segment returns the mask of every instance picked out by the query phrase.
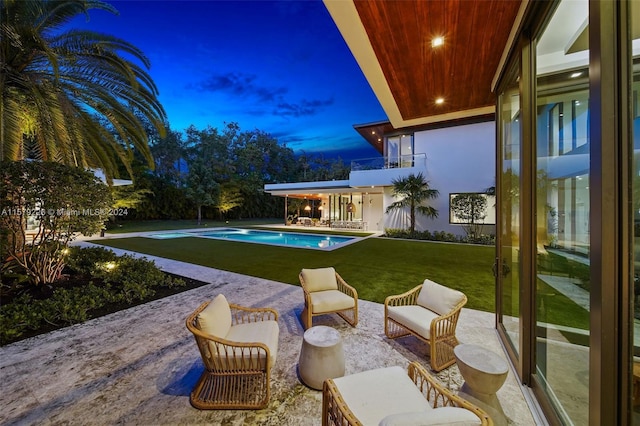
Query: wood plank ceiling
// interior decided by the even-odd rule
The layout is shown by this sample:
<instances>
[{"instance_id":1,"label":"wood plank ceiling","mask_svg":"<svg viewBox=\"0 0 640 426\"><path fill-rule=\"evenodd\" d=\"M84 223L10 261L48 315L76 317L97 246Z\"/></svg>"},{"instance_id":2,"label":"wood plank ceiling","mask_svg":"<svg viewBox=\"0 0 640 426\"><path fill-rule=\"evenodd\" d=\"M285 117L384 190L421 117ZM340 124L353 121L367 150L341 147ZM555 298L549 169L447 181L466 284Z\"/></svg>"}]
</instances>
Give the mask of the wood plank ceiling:
<instances>
[{"instance_id":1,"label":"wood plank ceiling","mask_svg":"<svg viewBox=\"0 0 640 426\"><path fill-rule=\"evenodd\" d=\"M520 5L520 0L484 0L480 1L458 0L401 0L386 1L354 1L357 12L364 27L403 120L409 120L495 106L495 96L491 91L491 83ZM444 44L438 47L432 47L432 40L439 36L444 38ZM440 105L435 102L438 98L444 99Z\"/></svg>"}]
</instances>

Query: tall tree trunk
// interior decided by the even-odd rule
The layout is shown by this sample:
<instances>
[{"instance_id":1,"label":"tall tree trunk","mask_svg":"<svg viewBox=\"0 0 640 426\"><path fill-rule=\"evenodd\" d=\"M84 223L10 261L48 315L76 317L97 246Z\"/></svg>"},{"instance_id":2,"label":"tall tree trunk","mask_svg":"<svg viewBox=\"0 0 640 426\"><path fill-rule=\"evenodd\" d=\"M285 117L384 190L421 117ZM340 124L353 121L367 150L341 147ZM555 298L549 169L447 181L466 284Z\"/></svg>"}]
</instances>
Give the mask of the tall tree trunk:
<instances>
[{"instance_id":1,"label":"tall tree trunk","mask_svg":"<svg viewBox=\"0 0 640 426\"><path fill-rule=\"evenodd\" d=\"M415 232L415 212L416 208L415 204L412 199L410 207L410 230L412 234Z\"/></svg>"}]
</instances>

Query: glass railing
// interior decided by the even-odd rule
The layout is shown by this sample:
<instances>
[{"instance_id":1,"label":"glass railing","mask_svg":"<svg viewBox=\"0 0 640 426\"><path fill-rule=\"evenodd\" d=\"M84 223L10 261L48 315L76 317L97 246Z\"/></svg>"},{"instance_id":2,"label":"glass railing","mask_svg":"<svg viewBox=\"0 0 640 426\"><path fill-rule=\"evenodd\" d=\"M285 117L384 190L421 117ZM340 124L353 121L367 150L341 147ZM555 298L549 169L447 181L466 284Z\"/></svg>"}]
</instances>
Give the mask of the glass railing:
<instances>
[{"instance_id":1,"label":"glass railing","mask_svg":"<svg viewBox=\"0 0 640 426\"><path fill-rule=\"evenodd\" d=\"M351 171L377 170L414 167L426 167L426 154L414 154L390 157L379 157L353 160L351 163Z\"/></svg>"}]
</instances>

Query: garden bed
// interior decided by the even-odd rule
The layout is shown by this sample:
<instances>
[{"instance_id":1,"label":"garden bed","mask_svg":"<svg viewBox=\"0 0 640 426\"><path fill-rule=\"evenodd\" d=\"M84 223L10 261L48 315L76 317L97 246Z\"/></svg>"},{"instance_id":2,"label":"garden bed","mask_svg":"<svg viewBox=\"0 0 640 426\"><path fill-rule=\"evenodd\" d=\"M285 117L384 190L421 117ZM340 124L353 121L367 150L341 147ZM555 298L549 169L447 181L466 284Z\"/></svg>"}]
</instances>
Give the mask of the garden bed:
<instances>
[{"instance_id":1,"label":"garden bed","mask_svg":"<svg viewBox=\"0 0 640 426\"><path fill-rule=\"evenodd\" d=\"M60 279L46 286L35 287L24 280L24 275L4 273L0 290L0 346L82 322L208 284L208 283L163 272L158 269L153 262L145 259L135 259L130 256L117 257L112 251L101 248L76 249L70 257L70 266L66 267Z\"/></svg>"}]
</instances>

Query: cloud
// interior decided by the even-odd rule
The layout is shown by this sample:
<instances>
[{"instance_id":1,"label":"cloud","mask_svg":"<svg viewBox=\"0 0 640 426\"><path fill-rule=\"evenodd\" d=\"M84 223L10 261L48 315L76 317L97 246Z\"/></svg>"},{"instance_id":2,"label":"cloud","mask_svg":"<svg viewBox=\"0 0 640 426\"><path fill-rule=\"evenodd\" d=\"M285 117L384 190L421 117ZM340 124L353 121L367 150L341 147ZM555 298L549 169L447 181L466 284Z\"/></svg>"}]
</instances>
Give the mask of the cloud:
<instances>
[{"instance_id":1,"label":"cloud","mask_svg":"<svg viewBox=\"0 0 640 426\"><path fill-rule=\"evenodd\" d=\"M269 87L256 84L257 76L238 72L230 72L222 74L214 74L196 84L195 87L203 91L216 92L225 92L237 96L253 97L262 102L275 102L288 92L287 87Z\"/></svg>"},{"instance_id":2,"label":"cloud","mask_svg":"<svg viewBox=\"0 0 640 426\"><path fill-rule=\"evenodd\" d=\"M333 104L335 99L331 98L326 100L307 100L303 99L300 103L279 102L273 112L273 115L284 117L297 117L314 115L325 107Z\"/></svg>"},{"instance_id":3,"label":"cloud","mask_svg":"<svg viewBox=\"0 0 640 426\"><path fill-rule=\"evenodd\" d=\"M237 106L242 105L242 113L254 116L261 116L270 115L287 119L303 117L315 115L326 107L334 104L334 98L322 99L303 99L298 102L288 100L289 88L277 85L272 86L259 84L257 75L239 72L214 73L199 82L187 85L187 89L195 89L201 91L215 93L225 93L235 98L233 103Z\"/></svg>"}]
</instances>

